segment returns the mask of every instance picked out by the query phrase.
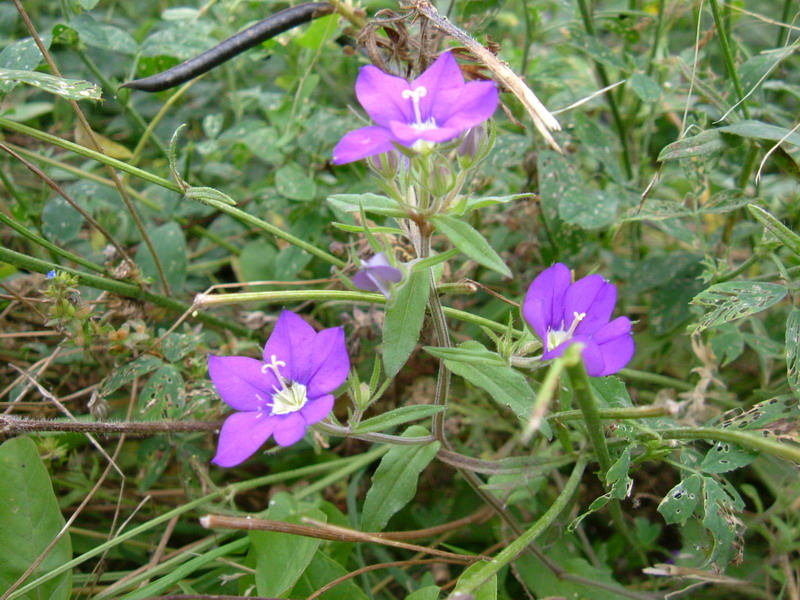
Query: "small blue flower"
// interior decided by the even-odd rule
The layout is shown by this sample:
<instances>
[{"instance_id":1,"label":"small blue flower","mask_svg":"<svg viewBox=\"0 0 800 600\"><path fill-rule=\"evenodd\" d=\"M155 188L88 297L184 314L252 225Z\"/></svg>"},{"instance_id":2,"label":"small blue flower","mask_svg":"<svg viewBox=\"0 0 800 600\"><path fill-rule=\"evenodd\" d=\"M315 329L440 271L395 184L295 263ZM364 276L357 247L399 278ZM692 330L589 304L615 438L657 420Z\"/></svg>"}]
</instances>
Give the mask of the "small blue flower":
<instances>
[{"instance_id":1,"label":"small blue flower","mask_svg":"<svg viewBox=\"0 0 800 600\"><path fill-rule=\"evenodd\" d=\"M47 279L52 279L56 277L56 272L55 270L51 270L46 274Z\"/></svg>"}]
</instances>

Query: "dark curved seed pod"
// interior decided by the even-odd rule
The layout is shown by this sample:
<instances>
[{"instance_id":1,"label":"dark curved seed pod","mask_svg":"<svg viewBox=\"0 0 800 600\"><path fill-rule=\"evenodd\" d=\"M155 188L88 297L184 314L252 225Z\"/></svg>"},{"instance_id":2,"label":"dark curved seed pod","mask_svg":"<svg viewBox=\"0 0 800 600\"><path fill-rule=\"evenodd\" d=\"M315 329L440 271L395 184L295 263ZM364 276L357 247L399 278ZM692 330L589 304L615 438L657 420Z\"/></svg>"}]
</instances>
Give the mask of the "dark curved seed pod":
<instances>
[{"instance_id":1,"label":"dark curved seed pod","mask_svg":"<svg viewBox=\"0 0 800 600\"><path fill-rule=\"evenodd\" d=\"M163 72L149 77L128 82L120 86L150 92L157 92L172 88L204 73L223 63L237 55L281 33L325 15L331 14L335 9L327 2L311 2L289 8L271 15L265 19L224 41L199 55Z\"/></svg>"}]
</instances>

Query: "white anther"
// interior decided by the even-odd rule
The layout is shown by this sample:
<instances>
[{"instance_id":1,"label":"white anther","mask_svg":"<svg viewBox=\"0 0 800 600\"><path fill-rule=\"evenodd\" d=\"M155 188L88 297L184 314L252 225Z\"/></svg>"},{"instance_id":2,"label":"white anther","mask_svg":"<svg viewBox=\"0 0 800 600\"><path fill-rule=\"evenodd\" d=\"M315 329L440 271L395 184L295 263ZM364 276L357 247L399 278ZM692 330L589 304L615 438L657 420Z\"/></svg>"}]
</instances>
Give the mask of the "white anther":
<instances>
[{"instance_id":1,"label":"white anther","mask_svg":"<svg viewBox=\"0 0 800 600\"><path fill-rule=\"evenodd\" d=\"M416 125L421 128L425 125L422 120L419 104L420 99L426 95L428 90L423 86L419 86L413 90L409 89L402 92L402 97L405 99L411 99L416 120L415 126Z\"/></svg>"}]
</instances>

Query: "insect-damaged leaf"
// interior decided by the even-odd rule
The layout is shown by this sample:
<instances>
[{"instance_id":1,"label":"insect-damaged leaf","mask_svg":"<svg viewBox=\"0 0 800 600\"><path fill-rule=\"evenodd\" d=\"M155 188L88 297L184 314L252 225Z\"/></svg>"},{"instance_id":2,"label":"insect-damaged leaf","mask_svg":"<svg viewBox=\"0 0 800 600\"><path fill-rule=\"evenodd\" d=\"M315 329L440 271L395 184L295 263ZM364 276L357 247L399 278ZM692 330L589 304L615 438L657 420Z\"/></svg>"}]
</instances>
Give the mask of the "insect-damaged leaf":
<instances>
[{"instance_id":1,"label":"insect-damaged leaf","mask_svg":"<svg viewBox=\"0 0 800 600\"><path fill-rule=\"evenodd\" d=\"M710 287L694 297L691 303L713 309L702 317L696 327L697 332L719 324L736 320L762 311L772 306L783 299L787 293L787 289L782 285L770 283L752 282L724 282Z\"/></svg>"}]
</instances>

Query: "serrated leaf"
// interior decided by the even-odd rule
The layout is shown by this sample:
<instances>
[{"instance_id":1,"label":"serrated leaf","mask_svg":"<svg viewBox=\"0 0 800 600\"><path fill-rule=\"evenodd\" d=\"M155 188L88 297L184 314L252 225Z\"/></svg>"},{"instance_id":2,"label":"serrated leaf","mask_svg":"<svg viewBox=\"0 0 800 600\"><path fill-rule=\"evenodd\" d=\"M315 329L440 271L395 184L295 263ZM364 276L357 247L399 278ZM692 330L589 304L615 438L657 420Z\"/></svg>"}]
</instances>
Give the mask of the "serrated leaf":
<instances>
[{"instance_id":1,"label":"serrated leaf","mask_svg":"<svg viewBox=\"0 0 800 600\"><path fill-rule=\"evenodd\" d=\"M166 277L174 293L180 292L185 284L187 273L187 255L188 251L185 236L179 224L173 221L159 226L149 232L150 237L156 253L159 257ZM143 275L151 278L155 281L160 281L153 257L147 244L141 243L135 257L135 261L140 267Z\"/></svg>"},{"instance_id":2,"label":"serrated leaf","mask_svg":"<svg viewBox=\"0 0 800 600\"><path fill-rule=\"evenodd\" d=\"M757 120L744 120L733 124L719 127L718 131L750 139L765 140L777 142L782 140L785 143L800 147L800 133L794 132L790 129L773 125Z\"/></svg>"},{"instance_id":3,"label":"serrated leaf","mask_svg":"<svg viewBox=\"0 0 800 600\"><path fill-rule=\"evenodd\" d=\"M50 93L72 100L100 100L102 96L102 89L89 81L60 78L49 74L32 71L9 69L0 69L0 85L6 86L21 83L33 86Z\"/></svg>"},{"instance_id":4,"label":"serrated leaf","mask_svg":"<svg viewBox=\"0 0 800 600\"><path fill-rule=\"evenodd\" d=\"M47 470L40 457L33 441L27 437L15 437L0 445L0 531L0 548L4 549L0 567L0 589L6 590L36 561L64 526L65 522L58 505ZM71 594L71 572L68 571L42 584L20 598L24 600L67 600ZM72 551L69 533L65 533L44 559L28 577L28 582L52 571L71 560Z\"/></svg>"},{"instance_id":5,"label":"serrated leaf","mask_svg":"<svg viewBox=\"0 0 800 600\"><path fill-rule=\"evenodd\" d=\"M392 447L382 459L373 477L371 486L366 496L362 512L361 529L368 532L378 532L383 530L391 517L405 506L415 496L419 475L434 458L440 447L439 441L423 445L399 445ZM428 435L428 431L420 426L411 426L404 432L403 437L419 437Z\"/></svg>"},{"instance_id":6,"label":"serrated leaf","mask_svg":"<svg viewBox=\"0 0 800 600\"><path fill-rule=\"evenodd\" d=\"M456 218L444 215L434 215L429 218L437 229L447 237L456 248L478 263L507 277L511 277L511 272L502 259L481 234L464 221Z\"/></svg>"},{"instance_id":7,"label":"serrated leaf","mask_svg":"<svg viewBox=\"0 0 800 600\"><path fill-rule=\"evenodd\" d=\"M676 142L671 143L663 148L660 153L657 160L660 162L685 158L690 158L709 155L720 152L728 146L721 133L715 129L711 129L702 132L694 136L688 137Z\"/></svg>"},{"instance_id":8,"label":"serrated leaf","mask_svg":"<svg viewBox=\"0 0 800 600\"><path fill-rule=\"evenodd\" d=\"M398 408L375 417L363 421L351 432L354 434L368 433L382 431L409 422L424 419L429 417L444 410L443 406L421 405L411 405Z\"/></svg>"},{"instance_id":9,"label":"serrated leaf","mask_svg":"<svg viewBox=\"0 0 800 600\"><path fill-rule=\"evenodd\" d=\"M718 324L734 321L762 311L781 301L789 291L783 286L778 284L755 282L725 282L714 285L695 296L692 301L693 304L713 309L702 317L697 325L697 330L701 331Z\"/></svg>"},{"instance_id":10,"label":"serrated leaf","mask_svg":"<svg viewBox=\"0 0 800 600\"><path fill-rule=\"evenodd\" d=\"M703 472L714 474L723 473L737 469L746 466L754 461L760 453L745 449L735 444L720 441L715 443L707 453L699 467Z\"/></svg>"},{"instance_id":11,"label":"serrated leaf","mask_svg":"<svg viewBox=\"0 0 800 600\"><path fill-rule=\"evenodd\" d=\"M445 359L446 365L453 373L462 377L472 384L488 392L496 403L509 407L517 416L521 420L527 422L535 399L534 393L524 376L510 367L491 363L471 362L455 359ZM478 350L483 347L477 342L465 342L464 347Z\"/></svg>"},{"instance_id":12,"label":"serrated leaf","mask_svg":"<svg viewBox=\"0 0 800 600\"><path fill-rule=\"evenodd\" d=\"M383 331L383 355L384 369L388 378L393 378L404 364L415 348L420 335L426 308L430 283L430 273L427 269L409 274L407 280L399 286L395 288L395 292L386 307Z\"/></svg>"},{"instance_id":13,"label":"serrated leaf","mask_svg":"<svg viewBox=\"0 0 800 600\"><path fill-rule=\"evenodd\" d=\"M701 493L700 493L702 481L698 474L692 474L670 490L660 503L657 509L662 515L667 524L678 524L683 525L691 518L701 498Z\"/></svg>"},{"instance_id":14,"label":"serrated leaf","mask_svg":"<svg viewBox=\"0 0 800 600\"><path fill-rule=\"evenodd\" d=\"M149 379L142 389L139 398L140 419L155 419L162 418L167 412L178 416L184 404L184 394L185 382L180 372L173 365L164 365L159 368Z\"/></svg>"},{"instance_id":15,"label":"serrated leaf","mask_svg":"<svg viewBox=\"0 0 800 600\"><path fill-rule=\"evenodd\" d=\"M106 395L112 393L124 385L133 381L135 378L140 377L154 370L164 364L158 357L150 355L141 355L132 361L112 372L104 381L101 385L101 395Z\"/></svg>"},{"instance_id":16,"label":"serrated leaf","mask_svg":"<svg viewBox=\"0 0 800 600\"><path fill-rule=\"evenodd\" d=\"M388 197L366 192L365 194L339 194L330 196L326 199L333 208L344 212L359 213L362 205L365 211L380 215L394 217L403 217L408 216L401 209L396 201Z\"/></svg>"}]
</instances>

